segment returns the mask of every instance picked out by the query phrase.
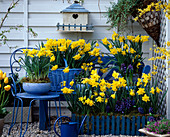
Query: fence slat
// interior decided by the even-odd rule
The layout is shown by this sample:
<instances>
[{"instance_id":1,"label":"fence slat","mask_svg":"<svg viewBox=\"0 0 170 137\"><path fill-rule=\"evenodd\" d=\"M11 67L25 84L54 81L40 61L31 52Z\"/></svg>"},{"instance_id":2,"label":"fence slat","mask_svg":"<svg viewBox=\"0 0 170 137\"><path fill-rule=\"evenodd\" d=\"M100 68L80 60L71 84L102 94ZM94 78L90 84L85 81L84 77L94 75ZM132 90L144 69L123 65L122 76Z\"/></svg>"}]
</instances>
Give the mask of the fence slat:
<instances>
[{"instance_id":1,"label":"fence slat","mask_svg":"<svg viewBox=\"0 0 170 137\"><path fill-rule=\"evenodd\" d=\"M132 119L132 128L131 135L135 135L135 116L133 116Z\"/></svg>"},{"instance_id":2,"label":"fence slat","mask_svg":"<svg viewBox=\"0 0 170 137\"><path fill-rule=\"evenodd\" d=\"M92 116L91 119L91 135L94 134L94 116Z\"/></svg>"},{"instance_id":3,"label":"fence slat","mask_svg":"<svg viewBox=\"0 0 170 137\"><path fill-rule=\"evenodd\" d=\"M89 134L89 116L87 116L86 120L86 124L87 132L86 132L88 136Z\"/></svg>"},{"instance_id":4,"label":"fence slat","mask_svg":"<svg viewBox=\"0 0 170 137\"><path fill-rule=\"evenodd\" d=\"M77 129L79 129L79 116L76 117L77 125Z\"/></svg>"},{"instance_id":5,"label":"fence slat","mask_svg":"<svg viewBox=\"0 0 170 137\"><path fill-rule=\"evenodd\" d=\"M96 135L99 135L99 116L96 116Z\"/></svg>"},{"instance_id":6,"label":"fence slat","mask_svg":"<svg viewBox=\"0 0 170 137\"><path fill-rule=\"evenodd\" d=\"M109 129L110 131L110 120L109 116L107 116L106 123L106 135L109 135L110 134Z\"/></svg>"},{"instance_id":7,"label":"fence slat","mask_svg":"<svg viewBox=\"0 0 170 137\"><path fill-rule=\"evenodd\" d=\"M105 116L102 116L101 125L101 135L104 135L105 127L104 129L105 125Z\"/></svg>"},{"instance_id":8,"label":"fence slat","mask_svg":"<svg viewBox=\"0 0 170 137\"><path fill-rule=\"evenodd\" d=\"M144 115L142 118L142 128L144 128L146 123L146 119ZM140 135L144 136L146 134L143 133Z\"/></svg>"},{"instance_id":9,"label":"fence slat","mask_svg":"<svg viewBox=\"0 0 170 137\"><path fill-rule=\"evenodd\" d=\"M128 117L126 120L127 123L126 126L127 124L126 129L126 134L129 135L130 135L130 119Z\"/></svg>"},{"instance_id":10,"label":"fence slat","mask_svg":"<svg viewBox=\"0 0 170 137\"><path fill-rule=\"evenodd\" d=\"M116 123L117 124L116 129L116 135L119 135L120 133L120 118L121 117L117 116Z\"/></svg>"},{"instance_id":11,"label":"fence slat","mask_svg":"<svg viewBox=\"0 0 170 137\"><path fill-rule=\"evenodd\" d=\"M115 133L115 117L113 115L111 121L112 126L111 133L113 136Z\"/></svg>"},{"instance_id":12,"label":"fence slat","mask_svg":"<svg viewBox=\"0 0 170 137\"><path fill-rule=\"evenodd\" d=\"M121 124L122 122L121 129L121 135L124 135L125 133L125 117L122 117L122 121Z\"/></svg>"},{"instance_id":13,"label":"fence slat","mask_svg":"<svg viewBox=\"0 0 170 137\"><path fill-rule=\"evenodd\" d=\"M81 134L84 134L84 125L83 123L81 130ZM84 117L85 116L81 116L81 118L80 125L82 121L83 121Z\"/></svg>"},{"instance_id":14,"label":"fence slat","mask_svg":"<svg viewBox=\"0 0 170 137\"><path fill-rule=\"evenodd\" d=\"M140 116L138 116L137 119L137 126L136 135L140 135L140 132L138 131L140 128L140 122L141 124L140 120Z\"/></svg>"}]
</instances>

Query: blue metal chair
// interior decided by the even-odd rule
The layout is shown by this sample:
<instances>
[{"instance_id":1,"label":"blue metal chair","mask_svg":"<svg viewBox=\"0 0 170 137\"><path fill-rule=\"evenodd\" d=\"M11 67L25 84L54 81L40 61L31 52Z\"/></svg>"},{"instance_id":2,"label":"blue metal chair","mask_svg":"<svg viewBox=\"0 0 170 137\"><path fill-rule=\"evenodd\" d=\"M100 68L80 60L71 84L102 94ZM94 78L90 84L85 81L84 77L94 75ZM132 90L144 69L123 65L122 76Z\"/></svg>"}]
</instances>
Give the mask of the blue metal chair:
<instances>
[{"instance_id":1,"label":"blue metal chair","mask_svg":"<svg viewBox=\"0 0 170 137\"><path fill-rule=\"evenodd\" d=\"M142 73L148 74L150 71L151 67L148 65L146 65L143 69Z\"/></svg>"},{"instance_id":2,"label":"blue metal chair","mask_svg":"<svg viewBox=\"0 0 170 137\"><path fill-rule=\"evenodd\" d=\"M56 93L58 92L53 92L49 91L49 93L44 95L35 95L29 94L24 92L23 94L21 91L21 85L17 82L16 81L16 74L15 76L14 72L20 72L22 68L20 62L18 61L21 57L20 55L18 58L16 54L24 52L21 50L25 49L27 48L24 48L19 48L12 53L10 59L10 67L11 71L10 76L12 80L11 89L12 94L14 98L14 102L12 118L11 126L10 126L8 134L10 134L10 132L12 128L16 122L18 110L19 105L21 102L21 120L20 133L20 137L25 135L26 132L28 128L28 124L30 112L32 102L36 100L40 100L40 109L39 113L40 117L40 128L44 127L45 122L47 122L47 123L48 130L52 130L50 128L50 101L55 101L57 117L59 116L58 112L57 105L56 101L59 100L59 111L61 116L61 112L60 95ZM30 100L29 109L27 120L26 128L24 133L22 135L22 128L23 110L23 99L28 99ZM49 117L49 124L46 120L46 117ZM49 100L49 110L48 109L47 103ZM16 103L17 105L16 111L15 112ZM34 48L28 48L26 49L32 49L33 49ZM17 67L15 66L13 65L17 65ZM48 114L48 110L49 112Z\"/></svg>"}]
</instances>

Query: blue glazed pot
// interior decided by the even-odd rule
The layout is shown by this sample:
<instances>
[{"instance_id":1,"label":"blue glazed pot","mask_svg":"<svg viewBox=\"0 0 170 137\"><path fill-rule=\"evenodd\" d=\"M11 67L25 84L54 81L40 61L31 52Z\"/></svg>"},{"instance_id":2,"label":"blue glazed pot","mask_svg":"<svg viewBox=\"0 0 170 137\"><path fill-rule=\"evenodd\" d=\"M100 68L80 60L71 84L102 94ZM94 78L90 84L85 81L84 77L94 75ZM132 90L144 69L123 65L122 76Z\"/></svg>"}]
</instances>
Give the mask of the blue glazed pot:
<instances>
[{"instance_id":1,"label":"blue glazed pot","mask_svg":"<svg viewBox=\"0 0 170 137\"><path fill-rule=\"evenodd\" d=\"M30 94L36 94L37 95L44 94L48 93L51 87L51 83L28 83L24 82L23 84L23 88L25 91L26 92Z\"/></svg>"},{"instance_id":2,"label":"blue glazed pot","mask_svg":"<svg viewBox=\"0 0 170 137\"><path fill-rule=\"evenodd\" d=\"M83 70L80 68L76 68L72 69L69 69L69 73L64 73L63 70L65 69L58 69L54 71L52 71L50 72L48 78L49 76L50 81L52 82L51 86L51 90L54 91L61 91L61 82L66 81L66 87L69 88L70 88L69 82L70 83L73 79L74 81L75 75L75 74L77 75Z\"/></svg>"}]
</instances>

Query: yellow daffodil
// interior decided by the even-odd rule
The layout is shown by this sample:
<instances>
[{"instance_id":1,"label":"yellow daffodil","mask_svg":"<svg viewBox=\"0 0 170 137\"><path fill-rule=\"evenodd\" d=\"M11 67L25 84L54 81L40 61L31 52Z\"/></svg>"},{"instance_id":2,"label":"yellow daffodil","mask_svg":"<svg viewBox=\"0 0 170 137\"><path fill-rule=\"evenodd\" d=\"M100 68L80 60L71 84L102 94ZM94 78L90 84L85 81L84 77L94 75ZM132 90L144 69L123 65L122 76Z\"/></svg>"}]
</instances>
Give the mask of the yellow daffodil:
<instances>
[{"instance_id":1,"label":"yellow daffodil","mask_svg":"<svg viewBox=\"0 0 170 137\"><path fill-rule=\"evenodd\" d=\"M155 71L150 72L153 74L151 75L156 75L158 73Z\"/></svg>"},{"instance_id":2,"label":"yellow daffodil","mask_svg":"<svg viewBox=\"0 0 170 137\"><path fill-rule=\"evenodd\" d=\"M102 39L103 44L107 45L108 43L106 36L104 39Z\"/></svg>"},{"instance_id":3,"label":"yellow daffodil","mask_svg":"<svg viewBox=\"0 0 170 137\"><path fill-rule=\"evenodd\" d=\"M142 100L146 102L150 101L149 96L148 96L145 94L142 98Z\"/></svg>"},{"instance_id":4,"label":"yellow daffodil","mask_svg":"<svg viewBox=\"0 0 170 137\"><path fill-rule=\"evenodd\" d=\"M140 95L143 95L145 93L145 89L143 88L139 88L137 92L139 96Z\"/></svg>"},{"instance_id":5,"label":"yellow daffodil","mask_svg":"<svg viewBox=\"0 0 170 137\"><path fill-rule=\"evenodd\" d=\"M94 96L98 96L98 94L95 90L94 95Z\"/></svg>"},{"instance_id":6,"label":"yellow daffodil","mask_svg":"<svg viewBox=\"0 0 170 137\"><path fill-rule=\"evenodd\" d=\"M4 83L7 84L8 82L8 78L7 76L4 80Z\"/></svg>"},{"instance_id":7,"label":"yellow daffodil","mask_svg":"<svg viewBox=\"0 0 170 137\"><path fill-rule=\"evenodd\" d=\"M54 65L56 66L53 66L51 70L53 70L53 71L57 69L58 69L58 65Z\"/></svg>"},{"instance_id":8,"label":"yellow daffodil","mask_svg":"<svg viewBox=\"0 0 170 137\"><path fill-rule=\"evenodd\" d=\"M127 39L132 41L134 38L134 36L127 36Z\"/></svg>"},{"instance_id":9,"label":"yellow daffodil","mask_svg":"<svg viewBox=\"0 0 170 137\"><path fill-rule=\"evenodd\" d=\"M131 96L135 96L134 90L130 89L130 94Z\"/></svg>"},{"instance_id":10,"label":"yellow daffodil","mask_svg":"<svg viewBox=\"0 0 170 137\"><path fill-rule=\"evenodd\" d=\"M9 85L7 85L4 87L5 91L9 91L11 88L11 86Z\"/></svg>"},{"instance_id":11,"label":"yellow daffodil","mask_svg":"<svg viewBox=\"0 0 170 137\"><path fill-rule=\"evenodd\" d=\"M139 61L136 67L137 67L138 69L141 64Z\"/></svg>"},{"instance_id":12,"label":"yellow daffodil","mask_svg":"<svg viewBox=\"0 0 170 137\"><path fill-rule=\"evenodd\" d=\"M82 102L83 101L83 97L79 97L78 100Z\"/></svg>"},{"instance_id":13,"label":"yellow daffodil","mask_svg":"<svg viewBox=\"0 0 170 137\"><path fill-rule=\"evenodd\" d=\"M72 85L73 87L74 81L73 80L69 83L71 87Z\"/></svg>"},{"instance_id":14,"label":"yellow daffodil","mask_svg":"<svg viewBox=\"0 0 170 137\"><path fill-rule=\"evenodd\" d=\"M152 87L150 93L155 94L155 90L154 87Z\"/></svg>"},{"instance_id":15,"label":"yellow daffodil","mask_svg":"<svg viewBox=\"0 0 170 137\"><path fill-rule=\"evenodd\" d=\"M0 71L0 80L4 79L3 78L3 73L1 69Z\"/></svg>"},{"instance_id":16,"label":"yellow daffodil","mask_svg":"<svg viewBox=\"0 0 170 137\"><path fill-rule=\"evenodd\" d=\"M149 36L141 36L141 41L144 42L148 41Z\"/></svg>"},{"instance_id":17,"label":"yellow daffodil","mask_svg":"<svg viewBox=\"0 0 170 137\"><path fill-rule=\"evenodd\" d=\"M99 70L103 73L106 73L108 70L108 68L103 68L105 69L101 69Z\"/></svg>"},{"instance_id":18,"label":"yellow daffodil","mask_svg":"<svg viewBox=\"0 0 170 137\"><path fill-rule=\"evenodd\" d=\"M63 70L64 73L68 73L69 71L69 66Z\"/></svg>"},{"instance_id":19,"label":"yellow daffodil","mask_svg":"<svg viewBox=\"0 0 170 137\"><path fill-rule=\"evenodd\" d=\"M104 102L104 98L103 98L99 96L99 97L96 98L96 101L100 103L103 102Z\"/></svg>"},{"instance_id":20,"label":"yellow daffodil","mask_svg":"<svg viewBox=\"0 0 170 137\"><path fill-rule=\"evenodd\" d=\"M50 58L50 62L56 61L55 60L55 56L53 56Z\"/></svg>"},{"instance_id":21,"label":"yellow daffodil","mask_svg":"<svg viewBox=\"0 0 170 137\"><path fill-rule=\"evenodd\" d=\"M163 91L157 87L156 88L156 91L158 94Z\"/></svg>"},{"instance_id":22,"label":"yellow daffodil","mask_svg":"<svg viewBox=\"0 0 170 137\"><path fill-rule=\"evenodd\" d=\"M117 79L119 75L119 72L118 74L115 70L112 75L115 79Z\"/></svg>"},{"instance_id":23,"label":"yellow daffodil","mask_svg":"<svg viewBox=\"0 0 170 137\"><path fill-rule=\"evenodd\" d=\"M62 81L64 82L61 82L62 86L66 86L66 81Z\"/></svg>"},{"instance_id":24,"label":"yellow daffodil","mask_svg":"<svg viewBox=\"0 0 170 137\"><path fill-rule=\"evenodd\" d=\"M115 99L116 95L114 93L113 95L112 93L111 98Z\"/></svg>"},{"instance_id":25,"label":"yellow daffodil","mask_svg":"<svg viewBox=\"0 0 170 137\"><path fill-rule=\"evenodd\" d=\"M79 60L81 58L80 54L78 54L73 57L75 60Z\"/></svg>"},{"instance_id":26,"label":"yellow daffodil","mask_svg":"<svg viewBox=\"0 0 170 137\"><path fill-rule=\"evenodd\" d=\"M103 96L104 98L105 94L104 92L100 92L99 94L102 98Z\"/></svg>"},{"instance_id":27,"label":"yellow daffodil","mask_svg":"<svg viewBox=\"0 0 170 137\"><path fill-rule=\"evenodd\" d=\"M110 49L110 54L114 54L113 55L117 54L117 49L113 48L114 49Z\"/></svg>"}]
</instances>

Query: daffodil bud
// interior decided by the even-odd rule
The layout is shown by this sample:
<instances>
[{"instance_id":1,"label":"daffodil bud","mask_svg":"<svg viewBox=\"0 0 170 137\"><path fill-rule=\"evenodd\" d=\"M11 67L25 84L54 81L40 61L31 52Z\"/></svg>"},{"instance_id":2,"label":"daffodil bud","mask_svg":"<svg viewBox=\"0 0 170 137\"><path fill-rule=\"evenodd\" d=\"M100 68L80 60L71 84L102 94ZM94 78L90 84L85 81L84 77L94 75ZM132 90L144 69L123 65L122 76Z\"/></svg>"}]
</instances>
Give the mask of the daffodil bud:
<instances>
[{"instance_id":1,"label":"daffodil bud","mask_svg":"<svg viewBox=\"0 0 170 137\"><path fill-rule=\"evenodd\" d=\"M8 82L8 77L5 77L4 82L6 85Z\"/></svg>"},{"instance_id":2,"label":"daffodil bud","mask_svg":"<svg viewBox=\"0 0 170 137\"><path fill-rule=\"evenodd\" d=\"M3 79L7 78L6 77L6 71L3 75Z\"/></svg>"},{"instance_id":3,"label":"daffodil bud","mask_svg":"<svg viewBox=\"0 0 170 137\"><path fill-rule=\"evenodd\" d=\"M2 87L0 83L0 89Z\"/></svg>"},{"instance_id":4,"label":"daffodil bud","mask_svg":"<svg viewBox=\"0 0 170 137\"><path fill-rule=\"evenodd\" d=\"M0 71L0 80L4 79L3 78L3 73L1 69Z\"/></svg>"}]
</instances>

